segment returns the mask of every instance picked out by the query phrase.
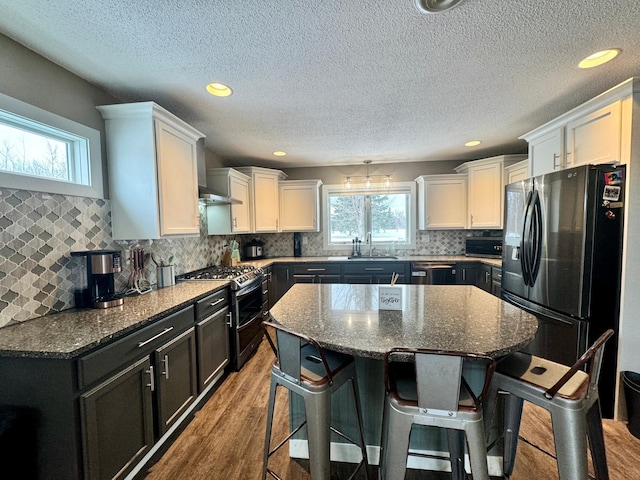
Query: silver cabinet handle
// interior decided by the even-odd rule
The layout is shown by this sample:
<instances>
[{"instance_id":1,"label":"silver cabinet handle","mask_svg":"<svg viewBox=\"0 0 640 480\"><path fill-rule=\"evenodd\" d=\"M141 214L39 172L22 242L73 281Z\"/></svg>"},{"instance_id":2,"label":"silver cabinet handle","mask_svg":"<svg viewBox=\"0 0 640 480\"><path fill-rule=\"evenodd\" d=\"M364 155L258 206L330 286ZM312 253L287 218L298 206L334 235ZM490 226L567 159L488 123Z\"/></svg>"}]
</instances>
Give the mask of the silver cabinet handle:
<instances>
[{"instance_id":1,"label":"silver cabinet handle","mask_svg":"<svg viewBox=\"0 0 640 480\"><path fill-rule=\"evenodd\" d=\"M218 299L214 302L210 303L210 306L213 307L222 302L226 299L222 298L219 298L221 299Z\"/></svg>"},{"instance_id":2,"label":"silver cabinet handle","mask_svg":"<svg viewBox=\"0 0 640 480\"><path fill-rule=\"evenodd\" d=\"M307 271L310 272L321 271L323 272L327 269L323 268L308 268Z\"/></svg>"},{"instance_id":3,"label":"silver cabinet handle","mask_svg":"<svg viewBox=\"0 0 640 480\"><path fill-rule=\"evenodd\" d=\"M149 374L150 382L145 386L150 387L151 392L155 391L154 369L152 365L148 368L150 369L145 371L145 373Z\"/></svg>"},{"instance_id":4,"label":"silver cabinet handle","mask_svg":"<svg viewBox=\"0 0 640 480\"><path fill-rule=\"evenodd\" d=\"M144 341L138 343L138 348L140 348L144 346L162 336L173 330L173 326L165 328L162 332L161 332L150 338Z\"/></svg>"},{"instance_id":5,"label":"silver cabinet handle","mask_svg":"<svg viewBox=\"0 0 640 480\"><path fill-rule=\"evenodd\" d=\"M466 269L462 269L462 278L464 282L466 279Z\"/></svg>"},{"instance_id":6,"label":"silver cabinet handle","mask_svg":"<svg viewBox=\"0 0 640 480\"><path fill-rule=\"evenodd\" d=\"M382 271L385 269L382 267L376 268L372 267L365 267L365 271Z\"/></svg>"},{"instance_id":7,"label":"silver cabinet handle","mask_svg":"<svg viewBox=\"0 0 640 480\"><path fill-rule=\"evenodd\" d=\"M228 319L226 323L228 327L231 327L232 325L232 315L230 311L227 315Z\"/></svg>"},{"instance_id":8,"label":"silver cabinet handle","mask_svg":"<svg viewBox=\"0 0 640 480\"><path fill-rule=\"evenodd\" d=\"M268 290L263 290L262 293L262 295L264 295L268 294Z\"/></svg>"},{"instance_id":9,"label":"silver cabinet handle","mask_svg":"<svg viewBox=\"0 0 640 480\"><path fill-rule=\"evenodd\" d=\"M165 354L163 358L162 362L164 366L164 370L163 375L164 375L166 380L170 379L169 378L169 359L168 355Z\"/></svg>"}]
</instances>

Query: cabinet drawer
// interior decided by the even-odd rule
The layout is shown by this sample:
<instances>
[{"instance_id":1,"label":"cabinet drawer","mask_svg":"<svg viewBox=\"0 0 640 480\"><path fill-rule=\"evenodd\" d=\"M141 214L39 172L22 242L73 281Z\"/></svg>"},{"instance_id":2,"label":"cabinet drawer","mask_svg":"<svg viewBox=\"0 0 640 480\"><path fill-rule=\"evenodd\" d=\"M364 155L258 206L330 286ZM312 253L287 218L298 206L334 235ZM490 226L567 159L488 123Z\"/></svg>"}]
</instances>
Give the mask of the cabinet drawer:
<instances>
[{"instance_id":1,"label":"cabinet drawer","mask_svg":"<svg viewBox=\"0 0 640 480\"><path fill-rule=\"evenodd\" d=\"M224 288L196 302L196 317L198 321L206 318L215 312L228 305L228 292L227 288Z\"/></svg>"},{"instance_id":2,"label":"cabinet drawer","mask_svg":"<svg viewBox=\"0 0 640 480\"><path fill-rule=\"evenodd\" d=\"M341 266L338 264L301 264L303 265L294 264L293 269L294 275L325 275L329 274L340 275L341 273Z\"/></svg>"},{"instance_id":3,"label":"cabinet drawer","mask_svg":"<svg viewBox=\"0 0 640 480\"><path fill-rule=\"evenodd\" d=\"M405 273L405 262L389 262L386 261L382 262L358 262L350 263L344 266L344 274L365 274L372 275L397 273L401 274Z\"/></svg>"},{"instance_id":4,"label":"cabinet drawer","mask_svg":"<svg viewBox=\"0 0 640 480\"><path fill-rule=\"evenodd\" d=\"M83 389L122 366L140 358L166 342L177 334L194 324L194 307L190 306L182 310L170 315L124 337L94 352L82 357L78 361L78 376L79 388Z\"/></svg>"}]
</instances>

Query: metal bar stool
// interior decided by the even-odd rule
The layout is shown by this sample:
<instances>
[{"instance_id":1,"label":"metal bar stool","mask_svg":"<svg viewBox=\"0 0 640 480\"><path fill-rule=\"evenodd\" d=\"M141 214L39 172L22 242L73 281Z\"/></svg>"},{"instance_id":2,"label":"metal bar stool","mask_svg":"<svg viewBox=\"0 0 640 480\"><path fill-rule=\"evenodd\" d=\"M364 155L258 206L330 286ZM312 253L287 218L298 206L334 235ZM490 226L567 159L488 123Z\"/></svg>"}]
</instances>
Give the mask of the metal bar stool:
<instances>
[{"instance_id":1,"label":"metal bar stool","mask_svg":"<svg viewBox=\"0 0 640 480\"><path fill-rule=\"evenodd\" d=\"M465 477L464 456L465 437L468 451L471 472L475 480L488 480L487 451L481 404L489 386L496 363L491 357L457 352L448 352L403 348L394 348L385 354L384 364L386 396L383 415L382 450L379 476L381 480L404 480L408 455L430 456L409 451L411 429L414 424L447 429L449 452L453 479L460 479ZM478 362L484 375L484 383L480 395L476 396L463 375L463 367Z\"/></svg>"},{"instance_id":2,"label":"metal bar stool","mask_svg":"<svg viewBox=\"0 0 640 480\"><path fill-rule=\"evenodd\" d=\"M330 479L330 431L335 433L346 440L360 447L362 454L362 459L351 476L352 479L364 464L365 475L368 480L368 464L354 358L349 355L322 349L315 340L291 331L277 324L264 321L263 325L266 331L266 336L276 356L272 369L265 439L262 479L269 473L273 478L280 479L268 466L268 459L296 433L306 424L307 428L311 477L315 480ZM283 386L302 397L305 405L305 420L272 450L270 449L272 424L276 392L277 386ZM350 383L355 405L357 426L359 433L359 443L353 440L343 433L331 426L331 394L348 382ZM270 331L275 331L275 342Z\"/></svg>"},{"instance_id":3,"label":"metal bar stool","mask_svg":"<svg viewBox=\"0 0 640 480\"><path fill-rule=\"evenodd\" d=\"M508 479L514 468L523 403L526 400L547 410L551 415L558 470L560 480L588 480L587 436L597 480L609 480L597 384L605 342L614 334L610 328L588 349L574 365L570 367L518 351L506 357L498 363L487 401L487 420L492 420L498 391L508 393L505 401L503 473ZM588 372L581 370L588 364Z\"/></svg>"}]
</instances>

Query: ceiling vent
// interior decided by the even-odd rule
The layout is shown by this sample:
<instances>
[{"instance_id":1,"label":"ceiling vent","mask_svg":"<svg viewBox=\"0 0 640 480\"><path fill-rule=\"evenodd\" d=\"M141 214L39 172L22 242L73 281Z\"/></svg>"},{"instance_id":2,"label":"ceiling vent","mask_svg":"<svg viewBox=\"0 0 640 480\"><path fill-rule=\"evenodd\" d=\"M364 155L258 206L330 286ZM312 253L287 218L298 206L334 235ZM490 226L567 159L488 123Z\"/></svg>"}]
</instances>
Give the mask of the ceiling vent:
<instances>
[{"instance_id":1,"label":"ceiling vent","mask_svg":"<svg viewBox=\"0 0 640 480\"><path fill-rule=\"evenodd\" d=\"M460 4L464 0L416 0L416 5L419 10L424 13L440 13L450 9Z\"/></svg>"}]
</instances>

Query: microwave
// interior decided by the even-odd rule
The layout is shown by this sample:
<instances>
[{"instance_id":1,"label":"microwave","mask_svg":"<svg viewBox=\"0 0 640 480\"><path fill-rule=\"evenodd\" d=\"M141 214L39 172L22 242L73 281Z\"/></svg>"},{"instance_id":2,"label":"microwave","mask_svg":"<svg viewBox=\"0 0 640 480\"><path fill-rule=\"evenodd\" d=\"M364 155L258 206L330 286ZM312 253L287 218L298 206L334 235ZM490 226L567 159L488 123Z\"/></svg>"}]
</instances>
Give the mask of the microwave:
<instances>
[{"instance_id":1,"label":"microwave","mask_svg":"<svg viewBox=\"0 0 640 480\"><path fill-rule=\"evenodd\" d=\"M502 258L502 237L467 237L465 241L465 256Z\"/></svg>"}]
</instances>

